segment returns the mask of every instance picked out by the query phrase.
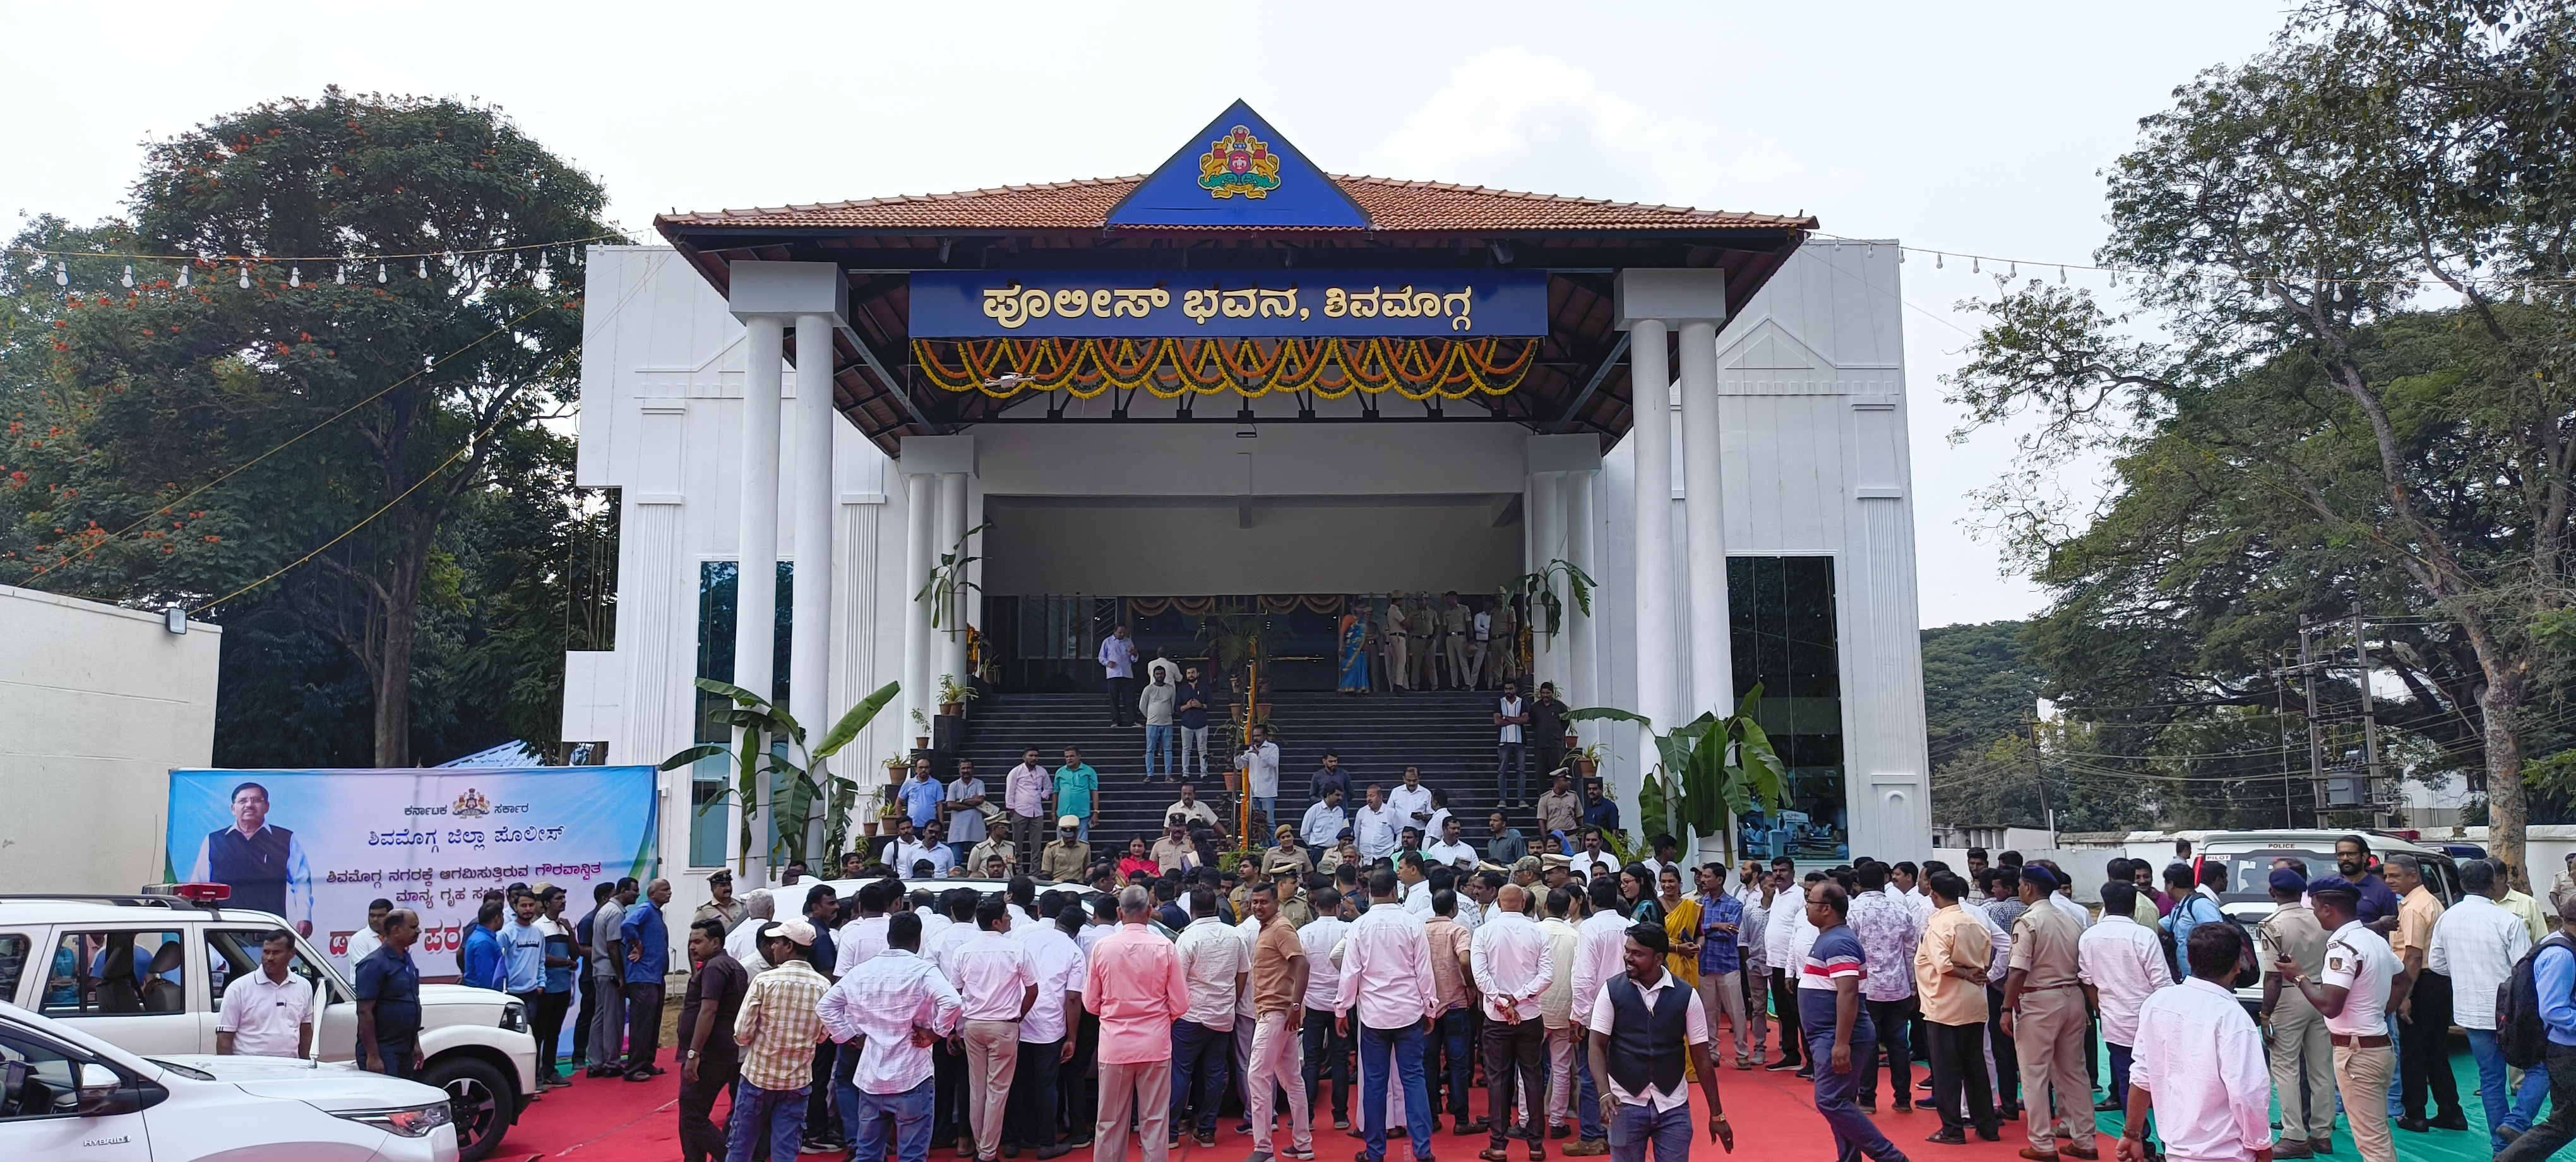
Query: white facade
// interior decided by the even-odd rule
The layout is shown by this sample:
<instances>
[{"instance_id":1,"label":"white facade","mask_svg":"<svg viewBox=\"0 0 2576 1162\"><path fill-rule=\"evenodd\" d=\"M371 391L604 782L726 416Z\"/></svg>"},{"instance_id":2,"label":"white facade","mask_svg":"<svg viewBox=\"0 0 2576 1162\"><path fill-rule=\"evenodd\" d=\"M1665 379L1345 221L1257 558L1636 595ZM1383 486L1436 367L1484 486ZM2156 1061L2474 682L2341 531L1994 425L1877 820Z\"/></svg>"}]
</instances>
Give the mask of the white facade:
<instances>
[{"instance_id":1,"label":"white facade","mask_svg":"<svg viewBox=\"0 0 2576 1162\"><path fill-rule=\"evenodd\" d=\"M19 892L132 893L165 879L164 859L169 770L211 766L221 629L191 621L185 634L170 634L161 615L0 585L0 741L0 800L11 804L0 827L0 882Z\"/></svg>"},{"instance_id":2,"label":"white facade","mask_svg":"<svg viewBox=\"0 0 2576 1162\"><path fill-rule=\"evenodd\" d=\"M1670 523L1670 631L1642 636L1636 619L1634 437L1599 455L1591 437L1537 436L1518 424L1475 422L1294 423L1264 400L1256 439L1225 423L986 424L963 435L908 441L915 476L832 416L832 570L827 703L832 713L908 673L907 692L835 765L866 783L911 742L906 713L956 658L912 598L927 569L916 557L989 520L980 582L988 594L1080 593L1126 595L1481 590L1561 556L1601 581L1596 612L1543 646L1539 676L1557 679L1574 705L1638 706L1640 656L1661 667L1675 722L1731 700L1725 662L1723 577L1691 578L1687 481L1708 482L1718 494L1725 554L1830 558L1839 646L1839 704L1804 711L1840 714L1853 852L1917 859L1930 850L1896 248L1808 243L1715 338L1713 359L1685 351L1678 374L1716 377L1715 463L1676 383L1663 514ZM654 762L690 744L700 565L735 559L744 506L743 400L751 335L701 275L663 248L595 247L590 261L578 483L623 490L617 649L569 655L564 738L608 741L611 762ZM800 433L797 374L762 376L785 392L774 458L779 501L769 507L780 561L802 560L800 498L818 495ZM684 769L665 774L665 866L686 902L703 896L703 868L687 873L689 787ZM1631 797L1639 778L1634 730L1593 730L1614 748L1613 783ZM1705 339L1709 323L1676 325L1684 340Z\"/></svg>"}]
</instances>

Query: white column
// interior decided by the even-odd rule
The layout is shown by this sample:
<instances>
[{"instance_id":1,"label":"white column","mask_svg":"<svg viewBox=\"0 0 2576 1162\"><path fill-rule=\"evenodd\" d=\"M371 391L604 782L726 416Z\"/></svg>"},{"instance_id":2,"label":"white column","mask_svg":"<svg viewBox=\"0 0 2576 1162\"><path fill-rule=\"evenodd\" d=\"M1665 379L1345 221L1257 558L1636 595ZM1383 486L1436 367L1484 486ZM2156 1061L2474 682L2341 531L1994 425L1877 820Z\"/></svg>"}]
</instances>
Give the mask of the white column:
<instances>
[{"instance_id":1,"label":"white column","mask_svg":"<svg viewBox=\"0 0 2576 1162\"><path fill-rule=\"evenodd\" d=\"M1688 616L1690 671L1686 702L1674 711L1686 720L1711 709L1723 715L1733 708L1718 415L1720 400L1714 343L1717 324L1706 320L1684 320L1679 327L1682 444L1688 565Z\"/></svg>"},{"instance_id":2,"label":"white column","mask_svg":"<svg viewBox=\"0 0 2576 1162\"><path fill-rule=\"evenodd\" d=\"M778 555L779 458L784 319L775 315L753 315L743 319L747 331L737 551L737 582L734 684L764 698L771 696L774 661L775 583ZM739 815L728 833L751 885L764 885L768 878L767 849L756 840L766 829L772 794L765 780L757 790L753 850L741 851Z\"/></svg>"},{"instance_id":3,"label":"white column","mask_svg":"<svg viewBox=\"0 0 2576 1162\"><path fill-rule=\"evenodd\" d=\"M798 352L794 433L797 476L792 489L796 502L794 525L795 564L791 634L789 711L806 730L808 747L818 743L831 726L830 673L835 570L834 535L839 502L834 465L834 434L840 421L833 403L833 321L821 315L799 315L796 324ZM822 821L825 812L817 809L813 817Z\"/></svg>"},{"instance_id":4,"label":"white column","mask_svg":"<svg viewBox=\"0 0 2576 1162\"><path fill-rule=\"evenodd\" d=\"M934 540L939 499L938 477L924 473L905 474L908 528L906 567L899 593L905 612L903 703L906 712L902 737L911 738L927 732L911 721L915 710L926 720L936 710L932 668L934 664L930 605L916 599L936 562Z\"/></svg>"},{"instance_id":5,"label":"white column","mask_svg":"<svg viewBox=\"0 0 2576 1162\"><path fill-rule=\"evenodd\" d=\"M1669 393L1671 380L1665 343L1666 325L1661 320L1641 319L1632 324L1631 389L1634 402L1631 436L1635 441L1635 615L1638 712L1652 719L1663 730L1680 725L1674 637L1679 630L1674 608L1670 507L1671 486Z\"/></svg>"},{"instance_id":6,"label":"white column","mask_svg":"<svg viewBox=\"0 0 2576 1162\"><path fill-rule=\"evenodd\" d=\"M942 620L946 628L937 638L939 661L937 671L931 676L933 695L940 677L951 677L961 687L967 682L967 611L971 604L961 586L943 611ZM968 482L965 473L951 472L940 475L939 525L932 560L935 564L939 554L959 552L960 543L968 526Z\"/></svg>"},{"instance_id":7,"label":"white column","mask_svg":"<svg viewBox=\"0 0 2576 1162\"><path fill-rule=\"evenodd\" d=\"M1599 705L1598 663L1592 618L1570 607L1565 638L1566 672L1560 680L1561 698L1574 709ZM1566 559L1597 580L1602 574L1593 556L1593 491L1598 471L1564 473ZM1578 724L1578 731L1588 744L1594 738L1594 729L1588 724ZM1597 603L1602 597L1596 592L1592 597Z\"/></svg>"},{"instance_id":8,"label":"white column","mask_svg":"<svg viewBox=\"0 0 2576 1162\"><path fill-rule=\"evenodd\" d=\"M1563 517L1561 488L1565 473L1547 472L1529 474L1525 508L1529 521L1531 571L1547 570L1551 561L1563 557ZM1562 687L1565 650L1561 635L1553 640L1547 632L1545 609L1533 606L1528 612L1533 640L1532 673L1524 687L1533 692L1540 681L1557 681ZM1551 577L1547 583L1553 588L1564 588L1564 580ZM1559 596L1570 598L1570 591Z\"/></svg>"}]
</instances>

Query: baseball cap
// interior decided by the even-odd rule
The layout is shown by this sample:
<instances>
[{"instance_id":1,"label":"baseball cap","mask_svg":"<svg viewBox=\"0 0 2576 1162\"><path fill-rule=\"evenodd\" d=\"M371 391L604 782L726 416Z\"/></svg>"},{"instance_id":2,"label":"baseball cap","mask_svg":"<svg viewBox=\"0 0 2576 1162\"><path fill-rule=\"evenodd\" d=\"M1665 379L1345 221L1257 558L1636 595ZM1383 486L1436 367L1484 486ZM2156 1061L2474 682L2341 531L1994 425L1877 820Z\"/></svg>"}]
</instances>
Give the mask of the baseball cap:
<instances>
[{"instance_id":1,"label":"baseball cap","mask_svg":"<svg viewBox=\"0 0 2576 1162\"><path fill-rule=\"evenodd\" d=\"M765 939L783 937L798 945L812 946L816 933L810 922L802 919L794 919L769 925L762 929L761 936Z\"/></svg>"}]
</instances>

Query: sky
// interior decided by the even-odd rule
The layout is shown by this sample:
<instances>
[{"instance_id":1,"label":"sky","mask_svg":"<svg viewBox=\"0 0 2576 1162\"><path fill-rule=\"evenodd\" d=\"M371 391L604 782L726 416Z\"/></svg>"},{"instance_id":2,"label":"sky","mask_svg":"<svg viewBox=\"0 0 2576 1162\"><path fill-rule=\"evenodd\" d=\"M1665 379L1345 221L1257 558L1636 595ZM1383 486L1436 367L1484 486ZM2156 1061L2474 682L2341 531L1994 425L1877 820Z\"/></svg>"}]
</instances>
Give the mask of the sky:
<instances>
[{"instance_id":1,"label":"sky","mask_svg":"<svg viewBox=\"0 0 2576 1162\"><path fill-rule=\"evenodd\" d=\"M2260 0L2175 0L2154 6L2035 3L1364 3L675 5L671 4L36 4L0 0L0 26L21 49L0 73L0 103L20 110L12 165L0 168L0 211L91 220L119 212L148 140L264 99L344 90L467 97L498 104L529 133L606 184L615 220L642 231L656 212L803 203L1147 172L1238 96L1328 172L1431 179L1556 194L1819 217L1828 233L2017 260L2025 275L2085 260L2105 234L2102 172L2194 73L2262 51L2286 10ZM1959 418L1940 384L1975 329L1955 304L1995 288L1963 263L1912 257L1902 269L1923 625L2029 616L2046 594L2007 569L1972 497L2010 463L2009 432L1948 440ZM2068 481L2079 500L2099 483Z\"/></svg>"}]
</instances>

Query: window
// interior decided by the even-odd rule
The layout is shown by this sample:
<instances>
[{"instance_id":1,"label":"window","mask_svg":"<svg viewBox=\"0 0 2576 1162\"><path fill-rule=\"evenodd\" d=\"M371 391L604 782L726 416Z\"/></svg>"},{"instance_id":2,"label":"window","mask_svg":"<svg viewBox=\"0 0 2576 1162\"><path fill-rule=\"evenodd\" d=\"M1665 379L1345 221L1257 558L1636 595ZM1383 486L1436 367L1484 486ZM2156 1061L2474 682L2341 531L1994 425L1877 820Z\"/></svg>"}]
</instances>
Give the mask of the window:
<instances>
[{"instance_id":1,"label":"window","mask_svg":"<svg viewBox=\"0 0 2576 1162\"><path fill-rule=\"evenodd\" d=\"M41 1010L45 1015L59 1017L138 1015L187 1012L184 945L179 931L121 930L64 933L54 953Z\"/></svg>"},{"instance_id":2,"label":"window","mask_svg":"<svg viewBox=\"0 0 2576 1162\"><path fill-rule=\"evenodd\" d=\"M1833 562L1829 557L1730 557L1727 563L1734 689L1741 695L1759 684L1764 689L1755 714L1790 774L1780 812L1753 812L1742 819L1745 853L1770 859L1784 853L1801 862L1837 862L1848 858L1848 829Z\"/></svg>"},{"instance_id":3,"label":"window","mask_svg":"<svg viewBox=\"0 0 2576 1162\"><path fill-rule=\"evenodd\" d=\"M17 1003L18 990L33 944L29 937L14 933L0 933L0 1001Z\"/></svg>"},{"instance_id":4,"label":"window","mask_svg":"<svg viewBox=\"0 0 2576 1162\"><path fill-rule=\"evenodd\" d=\"M702 562L696 676L733 682L739 566L730 561ZM699 760L691 766L690 867L714 867L724 865L731 817L724 798L735 768L722 756ZM778 563L771 686L776 704L787 702L793 596L793 563ZM717 716L730 706L724 697L697 690L694 739L698 743L724 743L730 741L730 730Z\"/></svg>"},{"instance_id":5,"label":"window","mask_svg":"<svg viewBox=\"0 0 2576 1162\"><path fill-rule=\"evenodd\" d=\"M0 1120L69 1116L76 1113L79 1098L76 1077L83 1060L71 1056L63 1048L15 1029L0 1029Z\"/></svg>"},{"instance_id":6,"label":"window","mask_svg":"<svg viewBox=\"0 0 2576 1162\"><path fill-rule=\"evenodd\" d=\"M262 941L273 929L214 929L207 932L210 1006L219 1010L224 989L230 981L261 971ZM329 975L309 961L299 944L288 968L290 974L304 979L315 992L317 1010L327 1005L334 995L322 983Z\"/></svg>"}]
</instances>

